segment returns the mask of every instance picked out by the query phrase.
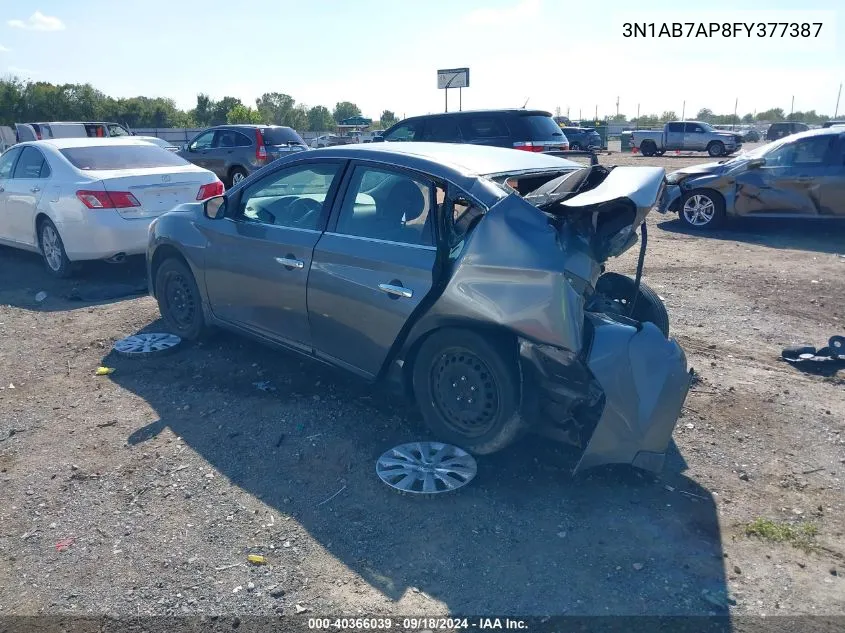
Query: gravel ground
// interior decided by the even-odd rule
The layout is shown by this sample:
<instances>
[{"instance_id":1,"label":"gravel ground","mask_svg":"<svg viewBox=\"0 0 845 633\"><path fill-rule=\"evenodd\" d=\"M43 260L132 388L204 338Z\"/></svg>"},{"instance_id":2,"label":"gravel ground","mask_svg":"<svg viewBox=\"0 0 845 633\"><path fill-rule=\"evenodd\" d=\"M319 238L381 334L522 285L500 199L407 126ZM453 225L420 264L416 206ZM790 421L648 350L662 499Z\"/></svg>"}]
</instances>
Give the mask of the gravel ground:
<instances>
[{"instance_id":1,"label":"gravel ground","mask_svg":"<svg viewBox=\"0 0 845 633\"><path fill-rule=\"evenodd\" d=\"M112 342L136 331L161 329L156 304L146 296L83 303L66 298L74 291L105 291L142 281L143 264L91 265L80 280L49 280L35 255L0 249L0 615L69 614L485 614L845 614L843 475L845 471L845 403L842 374L812 375L778 361L782 346L805 342L822 346L832 334L845 334L845 226L769 221L734 223L719 233L691 236L671 217L651 217L645 280L666 299L674 332L699 375L675 434L678 451L656 479L625 468L596 469L573 479L569 473L577 454L531 436L503 453L480 459L477 480L455 496L423 500L393 493L374 477L374 459L391 445L428 437L417 414L393 395L355 381L346 375L225 333L166 357L135 361L113 356ZM605 164L655 164L671 169L709 160L702 155L653 158L614 154L601 157ZM746 525L791 527L801 542L746 535ZM635 252L610 264L616 270L633 272ZM94 376L100 364L116 369L110 376ZM249 553L267 557L264 565L249 564Z\"/></svg>"}]
</instances>

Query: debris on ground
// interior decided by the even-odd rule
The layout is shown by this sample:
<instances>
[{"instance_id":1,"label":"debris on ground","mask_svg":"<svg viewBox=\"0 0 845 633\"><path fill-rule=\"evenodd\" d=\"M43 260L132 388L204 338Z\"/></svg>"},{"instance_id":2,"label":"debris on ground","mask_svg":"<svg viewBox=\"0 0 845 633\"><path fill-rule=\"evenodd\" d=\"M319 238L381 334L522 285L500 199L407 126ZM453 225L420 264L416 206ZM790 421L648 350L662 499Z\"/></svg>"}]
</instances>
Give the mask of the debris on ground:
<instances>
[{"instance_id":1,"label":"debris on ground","mask_svg":"<svg viewBox=\"0 0 845 633\"><path fill-rule=\"evenodd\" d=\"M95 376L104 376L112 373L116 370L110 367L100 366L95 371Z\"/></svg>"},{"instance_id":2,"label":"debris on ground","mask_svg":"<svg viewBox=\"0 0 845 633\"><path fill-rule=\"evenodd\" d=\"M267 563L266 559L263 555L251 554L247 557L249 562L255 565L262 565Z\"/></svg>"},{"instance_id":3,"label":"debris on ground","mask_svg":"<svg viewBox=\"0 0 845 633\"><path fill-rule=\"evenodd\" d=\"M44 291L39 291L35 296L35 301L39 303L43 302L47 297L48 296L46 292Z\"/></svg>"}]
</instances>

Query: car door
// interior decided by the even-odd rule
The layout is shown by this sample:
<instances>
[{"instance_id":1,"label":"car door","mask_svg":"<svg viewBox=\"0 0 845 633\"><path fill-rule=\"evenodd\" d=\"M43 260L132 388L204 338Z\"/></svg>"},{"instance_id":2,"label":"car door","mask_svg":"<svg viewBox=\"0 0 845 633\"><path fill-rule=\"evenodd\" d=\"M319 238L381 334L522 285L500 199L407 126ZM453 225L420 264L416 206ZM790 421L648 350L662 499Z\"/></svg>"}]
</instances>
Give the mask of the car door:
<instances>
[{"instance_id":1,"label":"car door","mask_svg":"<svg viewBox=\"0 0 845 633\"><path fill-rule=\"evenodd\" d=\"M214 172L220 180L224 180L227 175L227 166L233 155L236 150L236 137L237 133L233 130L220 129L216 131L211 147L205 151L204 157L205 161L204 167Z\"/></svg>"},{"instance_id":2,"label":"car door","mask_svg":"<svg viewBox=\"0 0 845 633\"><path fill-rule=\"evenodd\" d=\"M830 163L826 169L826 173L820 185L821 189L820 193L821 199L820 209L822 213L845 218L845 134L836 137L832 151Z\"/></svg>"},{"instance_id":3,"label":"car door","mask_svg":"<svg viewBox=\"0 0 845 633\"><path fill-rule=\"evenodd\" d=\"M227 200L226 217L220 220L204 220L200 226L207 239L205 267L205 284L211 309L216 318L294 347L310 351L311 339L306 306L306 288L314 247L322 232L344 163L340 161L319 160L278 169L266 175Z\"/></svg>"},{"instance_id":4,"label":"car door","mask_svg":"<svg viewBox=\"0 0 845 633\"><path fill-rule=\"evenodd\" d=\"M49 181L51 171L41 151L31 146L26 146L22 150L13 170L12 177L5 186L6 201L5 212L7 219L7 231L12 241L29 246L34 246L36 242L35 229L35 218L39 202Z\"/></svg>"},{"instance_id":5,"label":"car door","mask_svg":"<svg viewBox=\"0 0 845 633\"><path fill-rule=\"evenodd\" d=\"M179 155L190 162L204 168L208 169L209 153L212 148L214 143L216 130L208 130L195 137Z\"/></svg>"},{"instance_id":6,"label":"car door","mask_svg":"<svg viewBox=\"0 0 845 633\"><path fill-rule=\"evenodd\" d=\"M4 152L0 157L0 240L10 243L12 242L11 231L9 217L7 210L8 194L7 189L11 180L12 175L15 163L21 152L22 148L18 147L14 147Z\"/></svg>"},{"instance_id":7,"label":"car door","mask_svg":"<svg viewBox=\"0 0 845 633\"><path fill-rule=\"evenodd\" d=\"M765 164L757 168L750 169L738 176L735 207L738 214L781 213L815 215L820 213L823 184L834 169L832 163L832 153L835 147L835 137L828 135L806 137L790 142L786 142L765 155Z\"/></svg>"},{"instance_id":8,"label":"car door","mask_svg":"<svg viewBox=\"0 0 845 633\"><path fill-rule=\"evenodd\" d=\"M694 150L698 151L705 150L707 144L705 130L701 125L694 123L684 123L683 145L679 147L686 150Z\"/></svg>"},{"instance_id":9,"label":"car door","mask_svg":"<svg viewBox=\"0 0 845 633\"><path fill-rule=\"evenodd\" d=\"M346 179L345 195L336 202L329 228L317 244L308 284L308 309L315 354L366 377L376 377L401 330L431 289L436 255L433 202L439 199L440 189L426 176L385 167L357 164Z\"/></svg>"},{"instance_id":10,"label":"car door","mask_svg":"<svg viewBox=\"0 0 845 633\"><path fill-rule=\"evenodd\" d=\"M673 149L682 149L684 146L685 138L684 123L674 122L676 123L668 123L664 128L664 137L663 141L664 145L663 150Z\"/></svg>"}]
</instances>

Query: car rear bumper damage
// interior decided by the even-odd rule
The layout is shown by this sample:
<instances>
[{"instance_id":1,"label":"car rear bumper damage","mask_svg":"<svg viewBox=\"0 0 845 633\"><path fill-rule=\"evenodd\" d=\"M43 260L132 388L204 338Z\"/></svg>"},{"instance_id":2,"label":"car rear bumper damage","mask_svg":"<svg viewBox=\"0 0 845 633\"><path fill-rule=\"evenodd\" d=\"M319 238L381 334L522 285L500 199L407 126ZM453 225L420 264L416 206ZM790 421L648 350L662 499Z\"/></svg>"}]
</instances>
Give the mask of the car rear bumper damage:
<instances>
[{"instance_id":1,"label":"car rear bumper damage","mask_svg":"<svg viewBox=\"0 0 845 633\"><path fill-rule=\"evenodd\" d=\"M584 362L568 351L521 341L520 352L524 373L534 383L527 386L527 400L522 413L549 435L583 448L574 472L605 464L628 464L654 472L662 470L673 432L689 390L691 378L685 354L674 339L667 340L656 326L650 323L637 324L590 312L587 318L591 333Z\"/></svg>"}]
</instances>

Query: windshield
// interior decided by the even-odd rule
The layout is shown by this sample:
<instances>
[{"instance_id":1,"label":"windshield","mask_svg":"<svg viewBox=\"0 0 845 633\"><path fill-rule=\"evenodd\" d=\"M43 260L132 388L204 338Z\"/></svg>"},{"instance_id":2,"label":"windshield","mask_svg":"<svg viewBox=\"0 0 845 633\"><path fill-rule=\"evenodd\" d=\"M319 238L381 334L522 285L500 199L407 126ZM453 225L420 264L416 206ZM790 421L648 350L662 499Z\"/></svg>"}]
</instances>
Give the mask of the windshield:
<instances>
[{"instance_id":1,"label":"windshield","mask_svg":"<svg viewBox=\"0 0 845 633\"><path fill-rule=\"evenodd\" d=\"M793 139L789 138L790 137L786 137L740 154L725 163L726 164L734 164L748 160L763 157L770 152L778 148Z\"/></svg>"},{"instance_id":2,"label":"windshield","mask_svg":"<svg viewBox=\"0 0 845 633\"><path fill-rule=\"evenodd\" d=\"M93 170L107 170L140 169L183 166L190 164L174 153L152 144L130 145L121 144L110 146L96 146L60 149L61 154L76 168L84 171Z\"/></svg>"},{"instance_id":3,"label":"windshield","mask_svg":"<svg viewBox=\"0 0 845 633\"><path fill-rule=\"evenodd\" d=\"M702 127L705 132L713 132L714 128L710 125L708 123L702 122L697 123Z\"/></svg>"},{"instance_id":4,"label":"windshield","mask_svg":"<svg viewBox=\"0 0 845 633\"><path fill-rule=\"evenodd\" d=\"M275 127L273 128L263 128L262 131L265 146L270 145L305 144L303 140L293 129L284 127Z\"/></svg>"}]
</instances>

